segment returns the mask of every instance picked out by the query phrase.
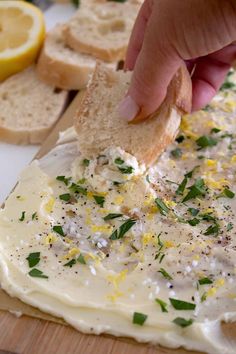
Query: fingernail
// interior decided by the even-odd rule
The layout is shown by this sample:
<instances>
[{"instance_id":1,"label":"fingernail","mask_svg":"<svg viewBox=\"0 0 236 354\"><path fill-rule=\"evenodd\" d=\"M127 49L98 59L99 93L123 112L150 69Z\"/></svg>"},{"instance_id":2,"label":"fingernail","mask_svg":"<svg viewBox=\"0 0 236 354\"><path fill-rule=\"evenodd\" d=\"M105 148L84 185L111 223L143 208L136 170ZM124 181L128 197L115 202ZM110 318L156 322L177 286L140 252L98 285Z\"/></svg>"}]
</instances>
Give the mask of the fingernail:
<instances>
[{"instance_id":1,"label":"fingernail","mask_svg":"<svg viewBox=\"0 0 236 354\"><path fill-rule=\"evenodd\" d=\"M137 104L131 97L132 96L126 96L120 103L118 107L118 111L121 116L128 121L131 121L136 117L140 110L140 108Z\"/></svg>"}]
</instances>

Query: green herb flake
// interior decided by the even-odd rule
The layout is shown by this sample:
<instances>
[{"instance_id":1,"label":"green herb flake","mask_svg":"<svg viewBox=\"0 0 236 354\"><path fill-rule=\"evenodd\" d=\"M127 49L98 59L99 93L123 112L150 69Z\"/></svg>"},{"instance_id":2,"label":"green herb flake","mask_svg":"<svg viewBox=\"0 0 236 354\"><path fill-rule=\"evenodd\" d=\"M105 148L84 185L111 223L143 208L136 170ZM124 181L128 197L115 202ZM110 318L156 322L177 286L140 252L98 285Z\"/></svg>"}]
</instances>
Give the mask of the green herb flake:
<instances>
[{"instance_id":1,"label":"green herb flake","mask_svg":"<svg viewBox=\"0 0 236 354\"><path fill-rule=\"evenodd\" d=\"M134 169L132 166L125 166L123 167L118 167L119 171L124 174L132 174Z\"/></svg>"},{"instance_id":2,"label":"green herb flake","mask_svg":"<svg viewBox=\"0 0 236 354\"><path fill-rule=\"evenodd\" d=\"M80 186L80 185L74 183L73 182L69 188L69 190L73 193L81 194L85 196L87 195L87 189Z\"/></svg>"},{"instance_id":3,"label":"green herb flake","mask_svg":"<svg viewBox=\"0 0 236 354\"><path fill-rule=\"evenodd\" d=\"M220 91L224 91L226 90L235 88L235 84L232 82L226 80L222 85L220 88Z\"/></svg>"},{"instance_id":4,"label":"green herb flake","mask_svg":"<svg viewBox=\"0 0 236 354\"><path fill-rule=\"evenodd\" d=\"M67 187L69 185L71 178L72 177L58 176L57 175L56 180L63 182Z\"/></svg>"},{"instance_id":5,"label":"green herb flake","mask_svg":"<svg viewBox=\"0 0 236 354\"><path fill-rule=\"evenodd\" d=\"M145 314L137 312L134 312L133 317L133 324L136 324L142 326L145 322L147 320L148 316Z\"/></svg>"},{"instance_id":6,"label":"green herb flake","mask_svg":"<svg viewBox=\"0 0 236 354\"><path fill-rule=\"evenodd\" d=\"M124 164L125 161L123 160L119 157L115 159L114 162L115 164L120 165Z\"/></svg>"},{"instance_id":7,"label":"green herb flake","mask_svg":"<svg viewBox=\"0 0 236 354\"><path fill-rule=\"evenodd\" d=\"M172 306L177 310L194 310L196 306L194 303L192 303L176 299L172 298L169 298L170 301Z\"/></svg>"},{"instance_id":8,"label":"green herb flake","mask_svg":"<svg viewBox=\"0 0 236 354\"><path fill-rule=\"evenodd\" d=\"M188 212L193 216L197 216L200 210L195 208L188 208Z\"/></svg>"},{"instance_id":9,"label":"green herb flake","mask_svg":"<svg viewBox=\"0 0 236 354\"><path fill-rule=\"evenodd\" d=\"M40 252L33 252L35 253L30 253L26 259L28 262L28 266L31 268L38 264L40 261Z\"/></svg>"},{"instance_id":10,"label":"green herb flake","mask_svg":"<svg viewBox=\"0 0 236 354\"><path fill-rule=\"evenodd\" d=\"M162 274L162 276L168 280L173 280L172 276L163 268L160 268L160 270L158 272Z\"/></svg>"},{"instance_id":11,"label":"green herb flake","mask_svg":"<svg viewBox=\"0 0 236 354\"><path fill-rule=\"evenodd\" d=\"M192 219L187 221L189 225L190 224L191 226L195 226L200 223L200 220L196 218L194 218Z\"/></svg>"},{"instance_id":12,"label":"green herb flake","mask_svg":"<svg viewBox=\"0 0 236 354\"><path fill-rule=\"evenodd\" d=\"M179 185L176 191L176 194L179 195L183 195L185 189L188 181L187 177L184 177L184 178L180 184Z\"/></svg>"},{"instance_id":13,"label":"green herb flake","mask_svg":"<svg viewBox=\"0 0 236 354\"><path fill-rule=\"evenodd\" d=\"M72 196L68 193L63 194L59 195L59 198L62 200L67 202L70 201L71 197Z\"/></svg>"},{"instance_id":14,"label":"green herb flake","mask_svg":"<svg viewBox=\"0 0 236 354\"><path fill-rule=\"evenodd\" d=\"M70 268L74 265L76 264L76 259L71 259L70 261L63 265L63 266L67 267L71 267Z\"/></svg>"},{"instance_id":15,"label":"green herb flake","mask_svg":"<svg viewBox=\"0 0 236 354\"><path fill-rule=\"evenodd\" d=\"M201 303L205 301L206 301L207 297L207 293L205 291L202 295L200 301L201 299Z\"/></svg>"},{"instance_id":16,"label":"green herb flake","mask_svg":"<svg viewBox=\"0 0 236 354\"><path fill-rule=\"evenodd\" d=\"M89 166L90 162L90 160L89 160L85 158L85 160L84 158L82 162L83 166L87 166L85 167Z\"/></svg>"},{"instance_id":17,"label":"green herb flake","mask_svg":"<svg viewBox=\"0 0 236 354\"><path fill-rule=\"evenodd\" d=\"M198 178L192 186L188 187L189 191L187 195L183 198L182 202L185 202L191 199L193 199L199 196L204 196L206 192L206 189L204 181L202 178Z\"/></svg>"},{"instance_id":18,"label":"green herb flake","mask_svg":"<svg viewBox=\"0 0 236 354\"><path fill-rule=\"evenodd\" d=\"M19 221L21 221L21 222L25 220L25 213L27 212L23 211L20 218L19 217Z\"/></svg>"},{"instance_id":19,"label":"green herb flake","mask_svg":"<svg viewBox=\"0 0 236 354\"><path fill-rule=\"evenodd\" d=\"M219 230L220 228L218 223L216 223L208 227L206 231L205 230L204 235L213 235L217 236L219 232Z\"/></svg>"},{"instance_id":20,"label":"green herb flake","mask_svg":"<svg viewBox=\"0 0 236 354\"><path fill-rule=\"evenodd\" d=\"M80 0L71 0L71 2L74 6L78 8L80 5Z\"/></svg>"},{"instance_id":21,"label":"green herb flake","mask_svg":"<svg viewBox=\"0 0 236 354\"><path fill-rule=\"evenodd\" d=\"M132 219L127 219L119 228L119 230L115 230L111 235L109 238L112 240L122 239L126 232L128 232L136 222L136 220Z\"/></svg>"},{"instance_id":22,"label":"green herb flake","mask_svg":"<svg viewBox=\"0 0 236 354\"><path fill-rule=\"evenodd\" d=\"M104 206L105 198L104 196L93 195L93 197L97 204L101 206L102 208Z\"/></svg>"},{"instance_id":23,"label":"green herb flake","mask_svg":"<svg viewBox=\"0 0 236 354\"><path fill-rule=\"evenodd\" d=\"M215 198L219 199L217 198L222 198L226 197L230 199L234 198L235 194L235 193L228 188L225 188L222 193L221 193Z\"/></svg>"},{"instance_id":24,"label":"green herb flake","mask_svg":"<svg viewBox=\"0 0 236 354\"><path fill-rule=\"evenodd\" d=\"M188 320L184 318L180 317L178 317L174 319L173 322L174 323L179 326L183 328L187 327L191 325L192 325L193 321L193 319L188 319Z\"/></svg>"},{"instance_id":25,"label":"green herb flake","mask_svg":"<svg viewBox=\"0 0 236 354\"><path fill-rule=\"evenodd\" d=\"M54 226L53 227L53 231L64 237L65 235L65 234L61 225L56 225Z\"/></svg>"},{"instance_id":26,"label":"green herb flake","mask_svg":"<svg viewBox=\"0 0 236 354\"><path fill-rule=\"evenodd\" d=\"M196 144L202 149L207 147L211 147L217 145L218 141L214 138L210 137L212 136L207 136L205 135L203 136L202 136L196 140Z\"/></svg>"},{"instance_id":27,"label":"green herb flake","mask_svg":"<svg viewBox=\"0 0 236 354\"><path fill-rule=\"evenodd\" d=\"M36 211L35 213L33 213L31 217L33 221L34 220L38 220L38 215Z\"/></svg>"},{"instance_id":28,"label":"green herb flake","mask_svg":"<svg viewBox=\"0 0 236 354\"><path fill-rule=\"evenodd\" d=\"M42 271L35 268L33 268L33 270L32 268L28 274L32 277L41 278L48 279L48 276L44 274L43 273Z\"/></svg>"},{"instance_id":29,"label":"green herb flake","mask_svg":"<svg viewBox=\"0 0 236 354\"><path fill-rule=\"evenodd\" d=\"M162 215L166 215L168 214L170 209L167 206L160 198L156 198L155 201L156 204L159 210Z\"/></svg>"},{"instance_id":30,"label":"green herb flake","mask_svg":"<svg viewBox=\"0 0 236 354\"><path fill-rule=\"evenodd\" d=\"M155 301L160 305L162 312L168 312L167 308L168 304L162 300L158 298L156 298Z\"/></svg>"},{"instance_id":31,"label":"green herb flake","mask_svg":"<svg viewBox=\"0 0 236 354\"><path fill-rule=\"evenodd\" d=\"M182 154L182 150L179 148L177 148L175 149L170 152L172 157L177 158L175 159L181 158Z\"/></svg>"},{"instance_id":32,"label":"green herb flake","mask_svg":"<svg viewBox=\"0 0 236 354\"><path fill-rule=\"evenodd\" d=\"M179 136L174 140L178 143L182 143L185 139L184 135L179 135L181 136Z\"/></svg>"},{"instance_id":33,"label":"green herb flake","mask_svg":"<svg viewBox=\"0 0 236 354\"><path fill-rule=\"evenodd\" d=\"M210 133L217 133L221 131L221 129L215 127L211 129Z\"/></svg>"},{"instance_id":34,"label":"green herb flake","mask_svg":"<svg viewBox=\"0 0 236 354\"><path fill-rule=\"evenodd\" d=\"M118 218L123 216L123 214L115 213L110 213L103 218L105 221L106 221Z\"/></svg>"},{"instance_id":35,"label":"green herb flake","mask_svg":"<svg viewBox=\"0 0 236 354\"><path fill-rule=\"evenodd\" d=\"M198 280L199 285L204 285L211 284L214 282L212 280L207 277L205 277Z\"/></svg>"},{"instance_id":36,"label":"green herb flake","mask_svg":"<svg viewBox=\"0 0 236 354\"><path fill-rule=\"evenodd\" d=\"M226 230L229 231L233 229L233 223L231 222L230 221L227 225Z\"/></svg>"},{"instance_id":37,"label":"green herb flake","mask_svg":"<svg viewBox=\"0 0 236 354\"><path fill-rule=\"evenodd\" d=\"M85 266L86 262L84 256L81 254L80 254L77 259L77 262L81 263L79 264L84 264Z\"/></svg>"}]
</instances>

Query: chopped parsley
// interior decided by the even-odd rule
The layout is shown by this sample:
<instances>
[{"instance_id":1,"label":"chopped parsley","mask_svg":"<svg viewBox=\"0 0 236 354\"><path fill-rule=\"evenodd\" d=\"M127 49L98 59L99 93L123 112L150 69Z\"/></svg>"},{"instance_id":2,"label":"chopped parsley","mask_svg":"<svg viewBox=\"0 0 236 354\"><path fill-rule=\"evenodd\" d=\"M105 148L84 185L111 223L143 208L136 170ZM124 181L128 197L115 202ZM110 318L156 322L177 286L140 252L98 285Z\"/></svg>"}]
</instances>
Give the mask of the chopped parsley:
<instances>
[{"instance_id":1,"label":"chopped parsley","mask_svg":"<svg viewBox=\"0 0 236 354\"><path fill-rule=\"evenodd\" d=\"M183 328L187 327L191 325L192 325L193 321L193 319L188 319L188 320L184 318L180 317L178 317L174 319L173 322L174 323L179 326Z\"/></svg>"},{"instance_id":2,"label":"chopped parsley","mask_svg":"<svg viewBox=\"0 0 236 354\"><path fill-rule=\"evenodd\" d=\"M226 230L229 231L233 229L233 223L231 222L230 221L227 225Z\"/></svg>"},{"instance_id":3,"label":"chopped parsley","mask_svg":"<svg viewBox=\"0 0 236 354\"><path fill-rule=\"evenodd\" d=\"M198 178L192 186L188 187L189 191L187 195L183 198L182 202L185 202L191 199L193 199L199 196L204 196L206 192L206 189L204 180L202 178Z\"/></svg>"},{"instance_id":4,"label":"chopped parsley","mask_svg":"<svg viewBox=\"0 0 236 354\"><path fill-rule=\"evenodd\" d=\"M189 225L190 224L191 226L195 226L200 223L200 220L196 218L192 218L194 219L191 219L187 221Z\"/></svg>"},{"instance_id":5,"label":"chopped parsley","mask_svg":"<svg viewBox=\"0 0 236 354\"><path fill-rule=\"evenodd\" d=\"M33 252L35 253L30 253L26 259L28 262L28 266L31 268L38 264L40 261L40 252Z\"/></svg>"},{"instance_id":6,"label":"chopped parsley","mask_svg":"<svg viewBox=\"0 0 236 354\"><path fill-rule=\"evenodd\" d=\"M160 268L160 270L158 272L162 274L162 276L168 280L173 280L172 276L163 268Z\"/></svg>"},{"instance_id":7,"label":"chopped parsley","mask_svg":"<svg viewBox=\"0 0 236 354\"><path fill-rule=\"evenodd\" d=\"M225 188L222 193L221 193L215 198L219 199L217 198L222 198L226 197L231 199L234 198L235 194L235 193L228 188Z\"/></svg>"},{"instance_id":8,"label":"chopped parsley","mask_svg":"<svg viewBox=\"0 0 236 354\"><path fill-rule=\"evenodd\" d=\"M185 139L184 135L181 135L179 136L174 140L178 143L182 143L184 140Z\"/></svg>"},{"instance_id":9,"label":"chopped parsley","mask_svg":"<svg viewBox=\"0 0 236 354\"><path fill-rule=\"evenodd\" d=\"M115 159L114 162L115 164L120 165L124 164L125 161L123 160L119 157Z\"/></svg>"},{"instance_id":10,"label":"chopped parsley","mask_svg":"<svg viewBox=\"0 0 236 354\"><path fill-rule=\"evenodd\" d=\"M182 150L179 148L177 148L175 149L170 152L172 156L172 157L176 158L180 158L182 155Z\"/></svg>"},{"instance_id":11,"label":"chopped parsley","mask_svg":"<svg viewBox=\"0 0 236 354\"><path fill-rule=\"evenodd\" d=\"M195 208L188 208L188 212L193 216L197 216L200 210Z\"/></svg>"},{"instance_id":12,"label":"chopped parsley","mask_svg":"<svg viewBox=\"0 0 236 354\"><path fill-rule=\"evenodd\" d=\"M97 204L101 206L102 208L104 206L105 198L104 196L93 195L93 197Z\"/></svg>"},{"instance_id":13,"label":"chopped parsley","mask_svg":"<svg viewBox=\"0 0 236 354\"><path fill-rule=\"evenodd\" d=\"M85 160L84 158L82 162L83 166L87 166L85 167L89 166L90 162L90 160L89 160L85 158Z\"/></svg>"},{"instance_id":14,"label":"chopped parsley","mask_svg":"<svg viewBox=\"0 0 236 354\"><path fill-rule=\"evenodd\" d=\"M25 220L25 213L27 212L23 211L20 218L19 217L19 221L21 221L21 222Z\"/></svg>"},{"instance_id":15,"label":"chopped parsley","mask_svg":"<svg viewBox=\"0 0 236 354\"><path fill-rule=\"evenodd\" d=\"M78 256L77 261L78 262L81 264L86 264L86 262L83 255L82 254L82 253Z\"/></svg>"},{"instance_id":16,"label":"chopped parsley","mask_svg":"<svg viewBox=\"0 0 236 354\"><path fill-rule=\"evenodd\" d=\"M214 138L210 137L212 136L207 136L206 135L199 137L196 141L196 143L200 148L201 149L208 147L211 147L217 145L218 141Z\"/></svg>"},{"instance_id":17,"label":"chopped parsley","mask_svg":"<svg viewBox=\"0 0 236 354\"><path fill-rule=\"evenodd\" d=\"M158 298L156 298L155 301L160 305L162 312L168 312L167 307L168 306L167 303L162 300Z\"/></svg>"},{"instance_id":18,"label":"chopped parsley","mask_svg":"<svg viewBox=\"0 0 236 354\"><path fill-rule=\"evenodd\" d=\"M71 178L72 177L58 176L56 178L57 180L63 182L67 187L69 185Z\"/></svg>"},{"instance_id":19,"label":"chopped parsley","mask_svg":"<svg viewBox=\"0 0 236 354\"><path fill-rule=\"evenodd\" d=\"M176 191L177 196L178 195L182 195L186 187L188 181L187 177L184 177L184 178L180 184L179 185Z\"/></svg>"},{"instance_id":20,"label":"chopped parsley","mask_svg":"<svg viewBox=\"0 0 236 354\"><path fill-rule=\"evenodd\" d=\"M229 81L226 79L226 81L224 82L220 88L220 91L222 91L235 88L235 84L234 83Z\"/></svg>"},{"instance_id":21,"label":"chopped parsley","mask_svg":"<svg viewBox=\"0 0 236 354\"><path fill-rule=\"evenodd\" d=\"M163 199L157 198L156 197L155 202L162 215L167 215L170 209L167 206L162 200Z\"/></svg>"},{"instance_id":22,"label":"chopped parsley","mask_svg":"<svg viewBox=\"0 0 236 354\"><path fill-rule=\"evenodd\" d=\"M41 278L48 279L48 276L44 274L43 273L42 271L35 268L33 268L33 270L32 268L28 274L32 277Z\"/></svg>"},{"instance_id":23,"label":"chopped parsley","mask_svg":"<svg viewBox=\"0 0 236 354\"><path fill-rule=\"evenodd\" d=\"M221 129L215 127L211 129L210 133L217 133L221 131Z\"/></svg>"},{"instance_id":24,"label":"chopped parsley","mask_svg":"<svg viewBox=\"0 0 236 354\"><path fill-rule=\"evenodd\" d=\"M110 213L103 218L105 221L110 220L121 217L122 215L123 217L123 214L115 213Z\"/></svg>"},{"instance_id":25,"label":"chopped parsley","mask_svg":"<svg viewBox=\"0 0 236 354\"><path fill-rule=\"evenodd\" d=\"M33 213L31 218L33 219L31 220L38 220L38 216L36 211L35 213Z\"/></svg>"},{"instance_id":26,"label":"chopped parsley","mask_svg":"<svg viewBox=\"0 0 236 354\"><path fill-rule=\"evenodd\" d=\"M125 166L123 167L118 167L119 171L124 174L132 174L134 169L132 166Z\"/></svg>"},{"instance_id":27,"label":"chopped parsley","mask_svg":"<svg viewBox=\"0 0 236 354\"><path fill-rule=\"evenodd\" d=\"M172 306L177 310L194 310L196 306L194 303L192 303L176 299L172 298L169 298L170 301Z\"/></svg>"},{"instance_id":28,"label":"chopped parsley","mask_svg":"<svg viewBox=\"0 0 236 354\"><path fill-rule=\"evenodd\" d=\"M126 232L128 232L131 228L136 222L136 220L132 219L128 219L120 226L118 230L117 229L113 232L109 238L112 240L122 239Z\"/></svg>"},{"instance_id":29,"label":"chopped parsley","mask_svg":"<svg viewBox=\"0 0 236 354\"><path fill-rule=\"evenodd\" d=\"M65 234L61 225L56 225L54 226L53 227L53 231L64 237L65 235Z\"/></svg>"},{"instance_id":30,"label":"chopped parsley","mask_svg":"<svg viewBox=\"0 0 236 354\"><path fill-rule=\"evenodd\" d=\"M74 259L72 259L68 262L65 264L64 265L64 266L72 268L71 267L76 264L76 259L72 258Z\"/></svg>"},{"instance_id":31,"label":"chopped parsley","mask_svg":"<svg viewBox=\"0 0 236 354\"><path fill-rule=\"evenodd\" d=\"M133 324L136 324L142 326L145 322L147 320L148 316L145 314L137 312L134 312L133 317Z\"/></svg>"},{"instance_id":32,"label":"chopped parsley","mask_svg":"<svg viewBox=\"0 0 236 354\"><path fill-rule=\"evenodd\" d=\"M199 285L204 285L211 284L214 282L212 280L207 277L205 277L198 280Z\"/></svg>"},{"instance_id":33,"label":"chopped parsley","mask_svg":"<svg viewBox=\"0 0 236 354\"><path fill-rule=\"evenodd\" d=\"M59 198L62 200L67 202L70 201L71 197L72 196L68 193L63 194L59 195Z\"/></svg>"},{"instance_id":34,"label":"chopped parsley","mask_svg":"<svg viewBox=\"0 0 236 354\"><path fill-rule=\"evenodd\" d=\"M69 189L72 193L81 194L85 196L87 195L87 189L82 187L78 184L72 183L70 187L69 188Z\"/></svg>"},{"instance_id":35,"label":"chopped parsley","mask_svg":"<svg viewBox=\"0 0 236 354\"><path fill-rule=\"evenodd\" d=\"M205 301L206 301L207 297L207 293L205 292L204 292L201 297L201 303Z\"/></svg>"},{"instance_id":36,"label":"chopped parsley","mask_svg":"<svg viewBox=\"0 0 236 354\"><path fill-rule=\"evenodd\" d=\"M204 235L213 235L217 236L219 232L219 230L220 228L218 223L214 223L213 225L209 226L205 232L204 231Z\"/></svg>"},{"instance_id":37,"label":"chopped parsley","mask_svg":"<svg viewBox=\"0 0 236 354\"><path fill-rule=\"evenodd\" d=\"M76 260L75 258L74 258L70 260L70 261L63 265L69 267L70 267L70 268L74 266L76 263L85 264L86 264L86 262L83 255L81 253Z\"/></svg>"}]
</instances>

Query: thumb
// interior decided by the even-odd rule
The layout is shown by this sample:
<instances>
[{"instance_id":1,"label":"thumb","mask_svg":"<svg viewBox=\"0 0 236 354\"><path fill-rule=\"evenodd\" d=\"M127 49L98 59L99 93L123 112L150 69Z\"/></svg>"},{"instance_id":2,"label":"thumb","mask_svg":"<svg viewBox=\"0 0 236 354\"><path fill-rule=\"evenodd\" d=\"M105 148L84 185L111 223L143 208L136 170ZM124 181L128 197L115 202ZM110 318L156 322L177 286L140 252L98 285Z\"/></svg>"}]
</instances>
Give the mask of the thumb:
<instances>
[{"instance_id":1,"label":"thumb","mask_svg":"<svg viewBox=\"0 0 236 354\"><path fill-rule=\"evenodd\" d=\"M143 43L136 60L130 86L127 95L120 104L119 109L120 114L129 121L131 121L138 116L138 120L146 118L158 108L163 101L166 95L168 85L180 66L183 62L182 60L172 46L167 42L166 35L156 30L156 20L152 13L147 24Z\"/></svg>"}]
</instances>

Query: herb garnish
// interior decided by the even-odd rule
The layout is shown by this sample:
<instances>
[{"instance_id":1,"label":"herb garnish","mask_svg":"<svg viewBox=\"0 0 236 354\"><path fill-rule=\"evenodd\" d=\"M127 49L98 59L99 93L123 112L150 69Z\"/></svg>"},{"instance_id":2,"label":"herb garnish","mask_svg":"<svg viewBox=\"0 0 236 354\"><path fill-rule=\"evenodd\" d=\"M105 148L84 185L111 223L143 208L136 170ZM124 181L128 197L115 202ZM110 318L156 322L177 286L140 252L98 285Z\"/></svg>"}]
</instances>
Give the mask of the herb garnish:
<instances>
[{"instance_id":1,"label":"herb garnish","mask_svg":"<svg viewBox=\"0 0 236 354\"><path fill-rule=\"evenodd\" d=\"M35 213L33 213L31 218L33 219L31 220L38 220L38 216L36 211Z\"/></svg>"},{"instance_id":2,"label":"herb garnish","mask_svg":"<svg viewBox=\"0 0 236 354\"><path fill-rule=\"evenodd\" d=\"M188 181L187 177L184 177L184 179L182 181L179 185L176 191L177 196L178 195L182 195L184 191Z\"/></svg>"},{"instance_id":3,"label":"herb garnish","mask_svg":"<svg viewBox=\"0 0 236 354\"><path fill-rule=\"evenodd\" d=\"M168 214L169 210L170 210L167 206L162 200L163 199L157 198L156 197L155 202L161 214L164 215Z\"/></svg>"},{"instance_id":4,"label":"herb garnish","mask_svg":"<svg viewBox=\"0 0 236 354\"><path fill-rule=\"evenodd\" d=\"M146 321L148 316L145 314L137 312L134 312L133 317L133 324L136 324L142 326L145 322Z\"/></svg>"},{"instance_id":5,"label":"herb garnish","mask_svg":"<svg viewBox=\"0 0 236 354\"><path fill-rule=\"evenodd\" d=\"M184 318L180 317L178 317L174 319L173 322L174 323L179 326L183 328L184 328L191 325L193 323L193 319L188 319L188 320Z\"/></svg>"},{"instance_id":6,"label":"herb garnish","mask_svg":"<svg viewBox=\"0 0 236 354\"><path fill-rule=\"evenodd\" d=\"M180 158L182 155L182 150L179 148L177 148L175 149L170 152L172 156L172 157L176 158Z\"/></svg>"},{"instance_id":7,"label":"herb garnish","mask_svg":"<svg viewBox=\"0 0 236 354\"><path fill-rule=\"evenodd\" d=\"M212 128L210 132L211 133L217 133L221 131L221 129L214 127L216 128Z\"/></svg>"},{"instance_id":8,"label":"herb garnish","mask_svg":"<svg viewBox=\"0 0 236 354\"><path fill-rule=\"evenodd\" d=\"M155 301L160 305L162 312L168 312L167 307L168 306L167 303L162 300L158 298L156 298Z\"/></svg>"},{"instance_id":9,"label":"herb garnish","mask_svg":"<svg viewBox=\"0 0 236 354\"><path fill-rule=\"evenodd\" d=\"M222 193L221 193L215 198L219 199L217 198L222 198L226 197L231 199L234 198L235 194L235 193L228 188L225 188Z\"/></svg>"},{"instance_id":10,"label":"herb garnish","mask_svg":"<svg viewBox=\"0 0 236 354\"><path fill-rule=\"evenodd\" d=\"M57 180L62 182L67 186L68 186L71 179L71 177L59 176L56 177Z\"/></svg>"},{"instance_id":11,"label":"herb garnish","mask_svg":"<svg viewBox=\"0 0 236 354\"><path fill-rule=\"evenodd\" d=\"M102 208L104 206L105 198L104 196L93 195L93 197L97 204L101 206Z\"/></svg>"},{"instance_id":12,"label":"herb garnish","mask_svg":"<svg viewBox=\"0 0 236 354\"><path fill-rule=\"evenodd\" d=\"M112 240L116 240L124 237L125 233L129 231L132 226L136 223L136 220L132 219L128 219L120 226L118 230L117 229L113 232L109 238Z\"/></svg>"},{"instance_id":13,"label":"herb garnish","mask_svg":"<svg viewBox=\"0 0 236 354\"><path fill-rule=\"evenodd\" d=\"M63 229L61 225L57 225L53 226L53 231L57 233L62 236L65 236Z\"/></svg>"},{"instance_id":14,"label":"herb garnish","mask_svg":"<svg viewBox=\"0 0 236 354\"><path fill-rule=\"evenodd\" d=\"M35 253L30 253L26 259L28 262L29 267L31 268L38 264L40 261L40 252L33 252Z\"/></svg>"},{"instance_id":15,"label":"herb garnish","mask_svg":"<svg viewBox=\"0 0 236 354\"><path fill-rule=\"evenodd\" d=\"M68 202L71 198L71 195L68 193L63 194L59 195L59 198L64 201Z\"/></svg>"},{"instance_id":16,"label":"herb garnish","mask_svg":"<svg viewBox=\"0 0 236 354\"><path fill-rule=\"evenodd\" d=\"M67 266L71 268L72 267L77 263L84 264L86 264L86 262L83 255L82 256L82 252L78 257L77 259L74 258L70 260L70 261L63 265L66 266Z\"/></svg>"},{"instance_id":17,"label":"herb garnish","mask_svg":"<svg viewBox=\"0 0 236 354\"><path fill-rule=\"evenodd\" d=\"M197 216L200 210L195 208L188 208L188 210L192 216Z\"/></svg>"},{"instance_id":18,"label":"herb garnish","mask_svg":"<svg viewBox=\"0 0 236 354\"><path fill-rule=\"evenodd\" d=\"M210 137L212 136L207 136L205 135L203 136L202 136L196 140L197 145L202 149L206 147L211 147L217 145L218 141L214 138Z\"/></svg>"},{"instance_id":19,"label":"herb garnish","mask_svg":"<svg viewBox=\"0 0 236 354\"><path fill-rule=\"evenodd\" d=\"M234 223L230 222L227 224L226 231L229 231L233 229L233 224Z\"/></svg>"},{"instance_id":20,"label":"herb garnish","mask_svg":"<svg viewBox=\"0 0 236 354\"><path fill-rule=\"evenodd\" d=\"M34 277L48 279L48 276L44 274L43 273L42 271L35 268L33 268L33 270L32 268L28 274L32 277Z\"/></svg>"},{"instance_id":21,"label":"herb garnish","mask_svg":"<svg viewBox=\"0 0 236 354\"><path fill-rule=\"evenodd\" d=\"M77 264L76 263L76 259L72 258L74 259L72 259L68 262L65 264L63 265L69 267L71 268L73 265Z\"/></svg>"},{"instance_id":22,"label":"herb garnish","mask_svg":"<svg viewBox=\"0 0 236 354\"><path fill-rule=\"evenodd\" d=\"M178 136L175 140L176 142L181 143L182 143L185 138L184 135L182 135Z\"/></svg>"},{"instance_id":23,"label":"herb garnish","mask_svg":"<svg viewBox=\"0 0 236 354\"><path fill-rule=\"evenodd\" d=\"M168 280L173 280L172 276L163 268L160 268L160 270L158 272L162 274L164 278L166 278Z\"/></svg>"},{"instance_id":24,"label":"herb garnish","mask_svg":"<svg viewBox=\"0 0 236 354\"><path fill-rule=\"evenodd\" d=\"M82 164L87 167L88 165L89 167L90 160L89 160L85 158L84 160L83 158Z\"/></svg>"},{"instance_id":25,"label":"herb garnish","mask_svg":"<svg viewBox=\"0 0 236 354\"><path fill-rule=\"evenodd\" d=\"M132 174L134 169L132 166L125 166L123 167L118 167L119 171L124 174Z\"/></svg>"},{"instance_id":26,"label":"herb garnish","mask_svg":"<svg viewBox=\"0 0 236 354\"><path fill-rule=\"evenodd\" d=\"M114 162L115 164L120 165L124 164L124 160L123 160L119 157L115 159Z\"/></svg>"},{"instance_id":27,"label":"herb garnish","mask_svg":"<svg viewBox=\"0 0 236 354\"><path fill-rule=\"evenodd\" d=\"M217 223L212 224L214 225L209 226L205 232L204 231L204 235L211 235L215 234L215 236L217 236L219 232L219 224Z\"/></svg>"},{"instance_id":28,"label":"herb garnish","mask_svg":"<svg viewBox=\"0 0 236 354\"><path fill-rule=\"evenodd\" d=\"M20 218L19 217L19 221L21 221L21 222L25 220L25 213L27 212L23 211Z\"/></svg>"},{"instance_id":29,"label":"herb garnish","mask_svg":"<svg viewBox=\"0 0 236 354\"><path fill-rule=\"evenodd\" d=\"M206 189L204 180L202 178L198 178L192 186L188 187L189 191L187 195L183 198L182 202L185 202L191 199L193 199L197 197L198 196L204 196L206 192Z\"/></svg>"},{"instance_id":30,"label":"herb garnish","mask_svg":"<svg viewBox=\"0 0 236 354\"><path fill-rule=\"evenodd\" d=\"M80 186L80 185L74 183L73 182L69 188L70 191L74 193L81 194L86 196L87 194L87 189Z\"/></svg>"},{"instance_id":31,"label":"herb garnish","mask_svg":"<svg viewBox=\"0 0 236 354\"><path fill-rule=\"evenodd\" d=\"M194 303L192 303L176 299L172 298L169 298L170 301L172 306L177 310L194 310L196 306Z\"/></svg>"},{"instance_id":32,"label":"herb garnish","mask_svg":"<svg viewBox=\"0 0 236 354\"><path fill-rule=\"evenodd\" d=\"M123 214L115 213L110 213L103 218L105 221L110 220L123 216Z\"/></svg>"},{"instance_id":33,"label":"herb garnish","mask_svg":"<svg viewBox=\"0 0 236 354\"><path fill-rule=\"evenodd\" d=\"M199 285L202 285L211 284L214 282L212 280L207 277L205 277L198 280Z\"/></svg>"},{"instance_id":34,"label":"herb garnish","mask_svg":"<svg viewBox=\"0 0 236 354\"><path fill-rule=\"evenodd\" d=\"M187 221L191 226L195 226L200 223L200 220L196 218L192 218L194 219L191 219Z\"/></svg>"},{"instance_id":35,"label":"herb garnish","mask_svg":"<svg viewBox=\"0 0 236 354\"><path fill-rule=\"evenodd\" d=\"M86 262L83 255L82 254L82 253L78 256L77 261L78 262L81 264L86 264Z\"/></svg>"}]
</instances>

